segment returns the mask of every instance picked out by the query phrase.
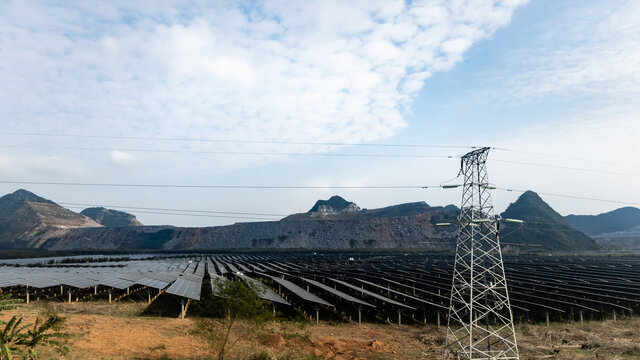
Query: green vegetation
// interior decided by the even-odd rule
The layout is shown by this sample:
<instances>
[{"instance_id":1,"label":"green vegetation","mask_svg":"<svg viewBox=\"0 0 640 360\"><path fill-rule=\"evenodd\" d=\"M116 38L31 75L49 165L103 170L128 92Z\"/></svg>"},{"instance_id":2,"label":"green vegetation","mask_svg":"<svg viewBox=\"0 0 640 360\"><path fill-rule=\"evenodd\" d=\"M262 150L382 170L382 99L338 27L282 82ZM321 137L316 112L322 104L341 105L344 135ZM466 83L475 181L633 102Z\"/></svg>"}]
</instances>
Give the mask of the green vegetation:
<instances>
[{"instance_id":1,"label":"green vegetation","mask_svg":"<svg viewBox=\"0 0 640 360\"><path fill-rule=\"evenodd\" d=\"M216 295L202 310L214 317L199 320L197 333L206 339L217 351L217 359L224 359L229 350L240 340L250 338L260 333L264 328L268 320L273 318L265 302L258 295L262 289L253 287L239 280L226 281L219 279L215 281ZM237 336L232 337L232 330L238 319L243 319L244 328L240 332L236 331Z\"/></svg>"},{"instance_id":2,"label":"green vegetation","mask_svg":"<svg viewBox=\"0 0 640 360\"><path fill-rule=\"evenodd\" d=\"M46 263L50 265L57 264L65 264L88 263L112 262L128 261L132 259L127 256L122 257L115 257L99 258L93 257L71 258L65 258L58 260L50 260Z\"/></svg>"},{"instance_id":3,"label":"green vegetation","mask_svg":"<svg viewBox=\"0 0 640 360\"><path fill-rule=\"evenodd\" d=\"M567 222L577 229L590 236L626 230L634 227L640 225L640 209L632 207L623 207L609 212L596 215L570 215L566 217Z\"/></svg>"},{"instance_id":4,"label":"green vegetation","mask_svg":"<svg viewBox=\"0 0 640 360\"><path fill-rule=\"evenodd\" d=\"M571 252L596 250L600 248L593 239L571 227L561 215L554 210L535 193L530 190L521 195L517 201L509 206L505 212L501 214L502 218L511 218L525 220L523 224L506 223L500 230L501 240L505 242L529 245L521 250L528 251L567 251Z\"/></svg>"},{"instance_id":5,"label":"green vegetation","mask_svg":"<svg viewBox=\"0 0 640 360\"><path fill-rule=\"evenodd\" d=\"M69 351L66 342L70 335L60 331L61 327L65 319L59 316L50 308L46 308L41 317L38 317L33 324L23 323L23 317L15 315L8 321L0 320L0 360L9 360L15 357L19 357L23 359L38 359L39 355L36 350L39 346L43 346L52 348L62 355ZM0 312L17 307L18 302L5 296L0 296Z\"/></svg>"}]
</instances>

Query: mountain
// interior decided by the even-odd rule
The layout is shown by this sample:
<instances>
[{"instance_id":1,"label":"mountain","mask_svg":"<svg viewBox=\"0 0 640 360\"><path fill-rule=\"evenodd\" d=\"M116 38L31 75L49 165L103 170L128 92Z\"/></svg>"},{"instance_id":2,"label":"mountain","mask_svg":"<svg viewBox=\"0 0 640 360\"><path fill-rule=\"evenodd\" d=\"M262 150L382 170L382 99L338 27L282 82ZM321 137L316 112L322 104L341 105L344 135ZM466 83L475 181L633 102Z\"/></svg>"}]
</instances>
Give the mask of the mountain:
<instances>
[{"instance_id":1,"label":"mountain","mask_svg":"<svg viewBox=\"0 0 640 360\"><path fill-rule=\"evenodd\" d=\"M144 225L138 221L134 215L125 212L109 209L102 207L93 207L82 210L80 214L88 217L100 224L106 227L115 227L138 226Z\"/></svg>"},{"instance_id":2,"label":"mountain","mask_svg":"<svg viewBox=\"0 0 640 360\"><path fill-rule=\"evenodd\" d=\"M623 231L627 230L640 225L640 209L632 207L623 207L609 212L596 215L569 215L565 218L569 224L588 235L592 236Z\"/></svg>"},{"instance_id":3,"label":"mountain","mask_svg":"<svg viewBox=\"0 0 640 360\"><path fill-rule=\"evenodd\" d=\"M526 191L500 215L504 219L509 218L523 220L523 224L506 222L500 231L501 235L501 241L510 243L525 244L525 249L533 250L538 249L545 251L580 251L597 250L599 247L593 239L572 227L561 215L554 210L533 191Z\"/></svg>"},{"instance_id":4,"label":"mountain","mask_svg":"<svg viewBox=\"0 0 640 360\"><path fill-rule=\"evenodd\" d=\"M28 191L21 189L10 194L0 197L0 248L38 248L49 238L62 234L72 228L100 227L101 225L89 218L64 208L51 201L38 196Z\"/></svg>"},{"instance_id":5,"label":"mountain","mask_svg":"<svg viewBox=\"0 0 640 360\"><path fill-rule=\"evenodd\" d=\"M314 206L309 210L308 214L312 216L326 216L331 215L333 216L341 214L350 213L356 213L360 211L360 209L355 203L347 201L341 197L336 195L327 200L318 200Z\"/></svg>"},{"instance_id":6,"label":"mountain","mask_svg":"<svg viewBox=\"0 0 640 360\"><path fill-rule=\"evenodd\" d=\"M453 248L452 242L457 231L455 226L443 228L434 225L439 222L454 222L459 212L458 208L452 205L445 207L432 207L423 202L404 204L373 210L361 209L353 202L349 202L338 196L334 196L327 200L319 200L308 212L288 216L279 221L241 223L225 226L194 228L160 227L74 229L62 235L48 240L42 247L49 249L91 248L96 249L121 248L188 249L241 248L335 248L339 249L358 248Z\"/></svg>"},{"instance_id":7,"label":"mountain","mask_svg":"<svg viewBox=\"0 0 640 360\"><path fill-rule=\"evenodd\" d=\"M407 203L375 209L362 209L356 204L336 195L326 200L318 200L308 212L290 215L278 221L240 223L224 226L187 228L168 226L141 226L132 214L101 208L89 208L78 214L25 190L19 190L0 198L0 248L36 248L62 250L79 249L164 249L168 250L246 248L318 248L335 249L366 248L411 248L454 249L454 242L458 229L455 224L460 210L455 206L431 206L424 202ZM502 214L503 218L525 219L525 224L506 223L501 230L501 239L511 248L516 243L529 245L522 248L528 251L583 251L599 249L595 241L569 225L567 221L533 192L526 192ZM436 226L437 223L452 223L452 226Z\"/></svg>"}]
</instances>

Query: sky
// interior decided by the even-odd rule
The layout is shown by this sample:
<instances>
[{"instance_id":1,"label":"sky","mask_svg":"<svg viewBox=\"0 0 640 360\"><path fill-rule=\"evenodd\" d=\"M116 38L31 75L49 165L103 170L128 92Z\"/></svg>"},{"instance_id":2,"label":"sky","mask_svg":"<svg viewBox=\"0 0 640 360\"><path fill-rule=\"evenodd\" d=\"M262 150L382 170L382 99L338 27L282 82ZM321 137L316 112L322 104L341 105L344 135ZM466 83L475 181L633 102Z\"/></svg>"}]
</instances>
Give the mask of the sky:
<instances>
[{"instance_id":1,"label":"sky","mask_svg":"<svg viewBox=\"0 0 640 360\"><path fill-rule=\"evenodd\" d=\"M91 205L118 208L134 213L142 223L202 226L271 219L310 209L317 200L339 195L363 208L374 208L422 200L431 205L460 205L460 189L366 189L373 186L419 186L458 183L459 156L477 146L492 146L488 168L490 181L500 188L536 191L561 214L595 214L640 202L640 141L640 1L541 0L469 1L145 1L73 2L0 0L0 195L24 188L76 211ZM259 189L63 185L59 183L292 186L301 188ZM492 195L498 213L518 198L518 191L495 190ZM613 200L609 202L554 196L550 194ZM156 209L183 209L191 213Z\"/></svg>"}]
</instances>

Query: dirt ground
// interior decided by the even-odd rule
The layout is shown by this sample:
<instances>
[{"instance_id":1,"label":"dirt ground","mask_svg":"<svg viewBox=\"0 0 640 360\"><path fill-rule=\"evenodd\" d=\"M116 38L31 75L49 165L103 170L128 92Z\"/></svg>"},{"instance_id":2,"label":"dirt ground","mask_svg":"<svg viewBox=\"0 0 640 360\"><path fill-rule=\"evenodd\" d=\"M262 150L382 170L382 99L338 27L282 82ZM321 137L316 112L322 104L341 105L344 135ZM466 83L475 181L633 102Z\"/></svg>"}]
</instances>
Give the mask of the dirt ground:
<instances>
[{"instance_id":1,"label":"dirt ground","mask_svg":"<svg viewBox=\"0 0 640 360\"><path fill-rule=\"evenodd\" d=\"M445 328L433 326L398 326L368 324L361 326L354 324L316 324L296 322L275 322L253 337L239 340L232 348L229 358L238 359L316 359L442 359L442 347L445 337ZM102 305L101 304L56 304L54 309L67 319L63 330L74 335L69 344L72 351L61 358L71 359L212 359L215 351L197 332L198 319L186 319L143 317L135 315L143 308L136 304ZM640 317L600 322L586 322L582 324L521 325L517 327L521 359L640 359ZM21 314L28 320L34 320L43 309L41 305L31 304L3 313L3 320L14 314ZM230 338L234 339L247 332L246 324L240 322ZM59 359L60 355L43 350L42 359Z\"/></svg>"}]
</instances>

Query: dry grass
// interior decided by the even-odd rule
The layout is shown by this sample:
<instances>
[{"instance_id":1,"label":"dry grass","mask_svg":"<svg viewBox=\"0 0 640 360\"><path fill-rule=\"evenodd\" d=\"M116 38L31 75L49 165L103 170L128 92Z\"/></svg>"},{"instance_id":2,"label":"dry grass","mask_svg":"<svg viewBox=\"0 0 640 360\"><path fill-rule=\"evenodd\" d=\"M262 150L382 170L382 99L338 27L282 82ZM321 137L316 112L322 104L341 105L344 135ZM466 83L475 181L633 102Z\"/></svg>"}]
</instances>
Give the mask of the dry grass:
<instances>
[{"instance_id":1,"label":"dry grass","mask_svg":"<svg viewBox=\"0 0 640 360\"><path fill-rule=\"evenodd\" d=\"M530 359L552 358L559 359L640 359L640 318L626 318L616 321L603 321L567 324L553 324L549 327L544 326L522 325L518 327L519 336L518 340L523 358Z\"/></svg>"},{"instance_id":2,"label":"dry grass","mask_svg":"<svg viewBox=\"0 0 640 360\"><path fill-rule=\"evenodd\" d=\"M209 345L194 333L197 322L193 319L157 318L136 316L144 305L134 304L119 304L74 303L55 305L57 311L67 318L65 330L74 334L67 359L209 359L215 353ZM275 359L438 359L442 358L445 329L432 326L423 327L378 325L368 324L360 327L356 324L309 324L287 322L269 324L268 330L251 339L241 341L232 350L232 358L247 359L252 355L261 353ZM583 324L521 325L517 326L521 359L640 359L640 318L627 318L618 321L590 322ZM27 320L36 318L41 308L37 305L32 304L4 314L3 319L17 312L24 315ZM57 358L57 355L44 353L43 358ZM242 332L243 323L236 330Z\"/></svg>"}]
</instances>

